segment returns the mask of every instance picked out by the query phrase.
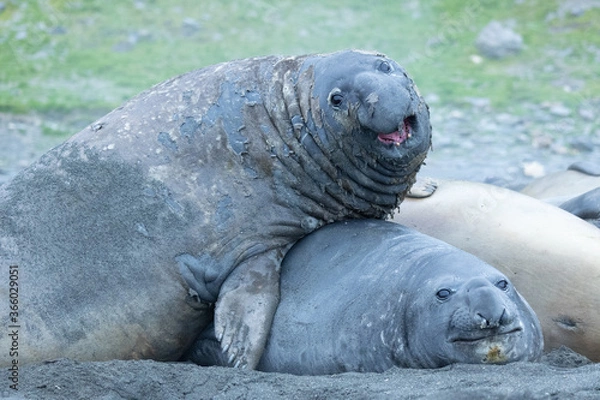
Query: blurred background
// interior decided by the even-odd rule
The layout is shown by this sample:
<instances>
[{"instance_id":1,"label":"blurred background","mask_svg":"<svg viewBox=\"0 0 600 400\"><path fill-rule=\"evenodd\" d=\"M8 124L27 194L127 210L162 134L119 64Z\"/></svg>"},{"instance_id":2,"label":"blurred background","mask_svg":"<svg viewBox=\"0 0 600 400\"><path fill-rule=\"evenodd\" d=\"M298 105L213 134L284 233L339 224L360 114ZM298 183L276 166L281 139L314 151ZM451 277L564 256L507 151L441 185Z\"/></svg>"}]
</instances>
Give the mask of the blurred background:
<instances>
[{"instance_id":1,"label":"blurred background","mask_svg":"<svg viewBox=\"0 0 600 400\"><path fill-rule=\"evenodd\" d=\"M600 157L600 0L483 0L375 1L203 0L0 0L0 184L45 151L141 91L172 76L215 63L240 58L272 54L290 55L327 52L352 48L381 51L408 69L431 108L434 134L434 151L429 162L433 173L515 186L582 158Z\"/></svg>"}]
</instances>

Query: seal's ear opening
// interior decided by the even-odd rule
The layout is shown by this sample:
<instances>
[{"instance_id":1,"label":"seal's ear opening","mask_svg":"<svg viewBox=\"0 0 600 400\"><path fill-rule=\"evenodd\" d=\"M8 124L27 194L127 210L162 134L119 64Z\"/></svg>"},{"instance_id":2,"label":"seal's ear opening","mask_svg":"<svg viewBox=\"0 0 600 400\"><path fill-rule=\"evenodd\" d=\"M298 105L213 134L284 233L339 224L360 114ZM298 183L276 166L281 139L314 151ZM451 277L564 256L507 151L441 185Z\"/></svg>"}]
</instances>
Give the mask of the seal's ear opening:
<instances>
[{"instance_id":1,"label":"seal's ear opening","mask_svg":"<svg viewBox=\"0 0 600 400\"><path fill-rule=\"evenodd\" d=\"M336 110L339 110L341 105L342 105L344 98L344 96L341 89L337 88L335 88L329 93L328 100L328 101L332 108Z\"/></svg>"}]
</instances>

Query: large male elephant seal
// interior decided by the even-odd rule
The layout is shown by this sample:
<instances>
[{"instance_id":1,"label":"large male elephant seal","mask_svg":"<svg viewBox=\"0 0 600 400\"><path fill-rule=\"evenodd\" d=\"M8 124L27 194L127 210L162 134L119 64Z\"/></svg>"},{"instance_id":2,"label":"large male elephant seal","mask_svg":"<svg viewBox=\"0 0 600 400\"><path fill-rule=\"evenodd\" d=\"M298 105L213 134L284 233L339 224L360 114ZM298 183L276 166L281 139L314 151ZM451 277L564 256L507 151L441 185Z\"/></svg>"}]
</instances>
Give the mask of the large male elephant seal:
<instances>
[{"instance_id":1,"label":"large male elephant seal","mask_svg":"<svg viewBox=\"0 0 600 400\"><path fill-rule=\"evenodd\" d=\"M565 171L556 172L535 180L523 189L522 193L545 201L558 206L563 209L575 215L600 228L600 165L589 162L578 162L573 164Z\"/></svg>"},{"instance_id":2,"label":"large male elephant seal","mask_svg":"<svg viewBox=\"0 0 600 400\"><path fill-rule=\"evenodd\" d=\"M595 361L600 360L600 230L565 211L544 202L510 190L487 184L459 181L439 181L436 189L430 197L406 199L400 207L399 213L394 216L395 221L436 237L473 254L497 268L509 277L537 314L542 326L547 350L565 345Z\"/></svg>"},{"instance_id":3,"label":"large male elephant seal","mask_svg":"<svg viewBox=\"0 0 600 400\"><path fill-rule=\"evenodd\" d=\"M232 364L253 368L259 360L278 301L280 263L291 244L322 224L350 218L383 218L400 204L431 144L431 130L428 109L407 74L397 63L381 54L345 51L328 55L256 58L229 62L194 71L166 81L137 96L53 150L0 189L0 263L3 277L18 273L18 301L14 323L18 345L18 363L61 357L89 360L131 358L178 359L209 320L215 303L216 332ZM10 348L11 338L2 334L0 349ZM10 296L5 284L0 294L5 308ZM2 351L2 366L15 361Z\"/></svg>"},{"instance_id":4,"label":"large male elephant seal","mask_svg":"<svg viewBox=\"0 0 600 400\"><path fill-rule=\"evenodd\" d=\"M298 374L330 374L351 371L384 371L394 366L420 368L433 368L455 363L505 363L522 360L535 360L541 355L543 347L542 331L534 312L502 273L472 255L431 237L394 223L375 220L333 223L312 233L293 246L284 259L281 277L281 300L275 315L269 339L257 369ZM217 342L211 341L209 332L205 341L198 341L192 352L192 360L205 365L224 364Z\"/></svg>"}]
</instances>

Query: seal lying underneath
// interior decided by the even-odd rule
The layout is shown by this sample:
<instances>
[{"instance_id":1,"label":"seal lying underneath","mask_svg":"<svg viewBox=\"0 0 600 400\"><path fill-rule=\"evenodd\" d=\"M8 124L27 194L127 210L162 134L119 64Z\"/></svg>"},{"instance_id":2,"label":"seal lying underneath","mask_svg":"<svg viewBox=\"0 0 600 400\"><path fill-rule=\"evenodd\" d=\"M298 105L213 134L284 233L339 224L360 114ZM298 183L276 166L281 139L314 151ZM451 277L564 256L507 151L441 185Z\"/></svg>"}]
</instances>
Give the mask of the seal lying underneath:
<instances>
[{"instance_id":1,"label":"seal lying underneath","mask_svg":"<svg viewBox=\"0 0 600 400\"><path fill-rule=\"evenodd\" d=\"M535 180L522 190L523 193L558 206L563 209L600 228L600 165L593 164L588 162L579 162L573 164L565 171L557 172Z\"/></svg>"},{"instance_id":2,"label":"seal lying underneath","mask_svg":"<svg viewBox=\"0 0 600 400\"><path fill-rule=\"evenodd\" d=\"M316 375L355 371L384 371L394 366L420 368L434 368L453 363L505 363L522 360L535 360L542 354L543 342L540 325L533 311L502 273L475 257L436 239L391 222L368 220L335 223L317 230L294 245L282 263L281 297L264 354L258 366L260 370ZM203 365L226 364L217 344L207 330L190 355L192 360Z\"/></svg>"},{"instance_id":3,"label":"seal lying underneath","mask_svg":"<svg viewBox=\"0 0 600 400\"><path fill-rule=\"evenodd\" d=\"M280 263L291 244L321 225L341 219L386 217L402 200L431 145L431 131L428 109L404 69L382 54L348 51L333 54L246 59L211 66L170 79L144 92L51 151L0 189L0 275L18 277L19 308L14 317L2 312L4 326L20 324L19 364L61 357L86 360L142 358L177 360L212 318L212 306L215 302L215 326L222 346L233 364L253 368L260 358L278 301ZM0 285L1 305L8 310L9 286ZM0 349L10 349L11 337L1 335ZM9 365L13 360L3 350L0 365Z\"/></svg>"},{"instance_id":4,"label":"seal lying underneath","mask_svg":"<svg viewBox=\"0 0 600 400\"><path fill-rule=\"evenodd\" d=\"M398 214L394 215L394 221L440 239L477 256L507 275L536 312L543 330L546 347L548 351L564 345L596 362L600 362L600 230L569 213L557 207L514 191L491 185L473 182L437 180L437 188L429 197L409 198L402 203Z\"/></svg>"}]
</instances>

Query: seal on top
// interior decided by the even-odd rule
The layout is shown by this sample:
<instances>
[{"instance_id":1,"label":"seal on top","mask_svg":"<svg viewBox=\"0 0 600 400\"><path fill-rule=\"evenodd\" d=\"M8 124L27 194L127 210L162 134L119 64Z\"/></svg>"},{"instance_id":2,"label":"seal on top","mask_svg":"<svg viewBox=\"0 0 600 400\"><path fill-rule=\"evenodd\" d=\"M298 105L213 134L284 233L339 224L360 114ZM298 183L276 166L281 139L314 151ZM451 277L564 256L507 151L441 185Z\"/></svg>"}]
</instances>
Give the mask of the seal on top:
<instances>
[{"instance_id":1,"label":"seal on top","mask_svg":"<svg viewBox=\"0 0 600 400\"><path fill-rule=\"evenodd\" d=\"M128 358L178 359L212 318L212 306L217 335L231 364L253 368L260 358L279 298L279 268L285 253L294 242L321 225L342 219L386 217L401 203L432 143L428 109L404 69L384 55L353 50L323 55L253 58L217 64L170 79L135 97L51 151L0 189L0 268L20 267L20 300L28 305L19 316L24 336L33 340L22 343L21 363L63 357L85 360Z\"/></svg>"}]
</instances>

